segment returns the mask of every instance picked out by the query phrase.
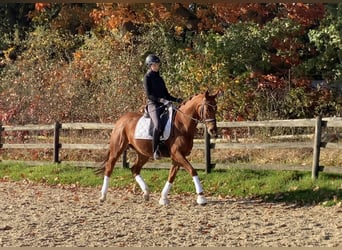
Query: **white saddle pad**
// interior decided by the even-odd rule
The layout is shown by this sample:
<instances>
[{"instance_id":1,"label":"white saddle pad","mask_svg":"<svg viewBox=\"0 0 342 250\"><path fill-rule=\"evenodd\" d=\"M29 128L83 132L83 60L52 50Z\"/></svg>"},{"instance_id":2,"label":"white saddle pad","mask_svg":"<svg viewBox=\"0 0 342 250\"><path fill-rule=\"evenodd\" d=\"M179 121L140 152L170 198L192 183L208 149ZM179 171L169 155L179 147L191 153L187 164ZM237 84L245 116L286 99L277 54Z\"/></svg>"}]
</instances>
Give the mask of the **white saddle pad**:
<instances>
[{"instance_id":1,"label":"white saddle pad","mask_svg":"<svg viewBox=\"0 0 342 250\"><path fill-rule=\"evenodd\" d=\"M150 118L147 118L143 116L138 120L137 126L136 124L134 139L143 139L152 140L153 138L149 133L149 128L152 121ZM162 135L160 139L162 141L164 141L168 139L170 135L171 131L172 119L172 115L173 109L171 105L168 109L169 109L169 118L166 124Z\"/></svg>"}]
</instances>

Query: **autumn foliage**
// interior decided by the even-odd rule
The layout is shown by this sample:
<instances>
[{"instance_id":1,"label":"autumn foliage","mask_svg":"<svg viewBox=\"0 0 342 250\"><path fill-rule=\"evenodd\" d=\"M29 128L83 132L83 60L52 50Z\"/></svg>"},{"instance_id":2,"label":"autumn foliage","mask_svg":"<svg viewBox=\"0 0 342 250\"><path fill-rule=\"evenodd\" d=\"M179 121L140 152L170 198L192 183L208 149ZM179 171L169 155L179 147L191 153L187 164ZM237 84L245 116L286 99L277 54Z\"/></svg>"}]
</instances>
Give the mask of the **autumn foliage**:
<instances>
[{"instance_id":1,"label":"autumn foliage","mask_svg":"<svg viewBox=\"0 0 342 250\"><path fill-rule=\"evenodd\" d=\"M7 31L9 35L0 44L2 55L0 73L2 81L0 85L0 118L3 123L49 123L56 120L63 121L113 122L126 111L138 111L146 103L141 82L145 70L144 59L148 53L157 53L162 59L162 73L172 93L186 98L200 91L219 88L225 91L218 108L220 120L246 120L311 117L318 114L329 115L338 115L340 111L339 94L326 86L317 88L311 84L315 80L325 81L326 74L330 76L329 81L339 81L339 72L334 64L320 73L319 68L325 62L320 56L327 53L310 41L310 32L324 30L324 20L332 17L325 5L320 3L221 3L206 4L194 3L146 3L132 4L116 3L78 4L34 3L25 16L29 21L21 39L15 38L15 29ZM6 10L10 5L3 5L0 9Z\"/></svg>"}]
</instances>

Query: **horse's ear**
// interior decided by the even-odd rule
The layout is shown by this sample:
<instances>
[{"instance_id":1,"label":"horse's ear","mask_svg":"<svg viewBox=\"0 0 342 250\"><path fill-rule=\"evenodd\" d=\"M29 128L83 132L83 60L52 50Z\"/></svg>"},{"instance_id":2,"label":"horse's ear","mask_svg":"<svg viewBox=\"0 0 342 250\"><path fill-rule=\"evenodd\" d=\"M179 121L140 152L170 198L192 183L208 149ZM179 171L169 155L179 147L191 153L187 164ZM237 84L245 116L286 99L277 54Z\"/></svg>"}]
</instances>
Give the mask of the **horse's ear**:
<instances>
[{"instance_id":1,"label":"horse's ear","mask_svg":"<svg viewBox=\"0 0 342 250\"><path fill-rule=\"evenodd\" d=\"M218 89L211 95L209 94L209 90L206 90L205 95L206 99L207 98L210 96L216 98L217 96L221 96L223 93L222 89Z\"/></svg>"},{"instance_id":2,"label":"horse's ear","mask_svg":"<svg viewBox=\"0 0 342 250\"><path fill-rule=\"evenodd\" d=\"M224 95L223 94L223 93L222 89L217 89L212 96L216 98L218 96Z\"/></svg>"},{"instance_id":3,"label":"horse's ear","mask_svg":"<svg viewBox=\"0 0 342 250\"><path fill-rule=\"evenodd\" d=\"M209 97L209 90L207 89L205 93L205 98Z\"/></svg>"}]
</instances>

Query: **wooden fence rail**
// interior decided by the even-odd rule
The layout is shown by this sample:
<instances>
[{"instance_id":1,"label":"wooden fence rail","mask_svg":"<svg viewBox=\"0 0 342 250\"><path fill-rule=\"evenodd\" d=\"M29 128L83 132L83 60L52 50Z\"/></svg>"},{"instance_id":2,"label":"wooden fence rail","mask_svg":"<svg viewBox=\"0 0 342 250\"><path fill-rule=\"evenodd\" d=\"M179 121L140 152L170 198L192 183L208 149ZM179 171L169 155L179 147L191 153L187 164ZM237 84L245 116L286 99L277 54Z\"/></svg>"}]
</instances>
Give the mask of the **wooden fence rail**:
<instances>
[{"instance_id":1,"label":"wooden fence rail","mask_svg":"<svg viewBox=\"0 0 342 250\"><path fill-rule=\"evenodd\" d=\"M205 151L205 169L208 174L215 165L211 161L211 150L216 149L277 149L286 148L290 149L297 148L313 148L312 175L313 180L317 178L319 172L323 167L319 165L320 153L320 149L323 147L327 148L342 149L342 145L328 142L322 142L322 134L325 128L331 127L342 128L342 118L323 118L319 116L315 119L276 120L260 121L223 122L217 122L218 128L234 129L235 128L250 128L255 127L266 128L287 127L291 128L298 127L308 127L315 128L315 131L312 142L302 142L290 143L286 142L268 143L253 143L249 142L241 143L234 143L212 139L204 128L204 140L200 144L196 139L194 143L194 149L201 149ZM60 149L82 149L103 150L108 148L108 144L92 144L60 143L60 134L61 130L110 130L114 129L115 124L105 123L57 123L50 125L33 125L11 126L0 126L0 149L53 149L53 162L60 163ZM4 132L17 131L41 131L43 130L49 130L53 131L53 143L41 143L33 144L26 143L18 144L6 143L5 139L1 136ZM126 151L123 155L123 167L128 167ZM203 124L199 124L198 128L203 128Z\"/></svg>"}]
</instances>

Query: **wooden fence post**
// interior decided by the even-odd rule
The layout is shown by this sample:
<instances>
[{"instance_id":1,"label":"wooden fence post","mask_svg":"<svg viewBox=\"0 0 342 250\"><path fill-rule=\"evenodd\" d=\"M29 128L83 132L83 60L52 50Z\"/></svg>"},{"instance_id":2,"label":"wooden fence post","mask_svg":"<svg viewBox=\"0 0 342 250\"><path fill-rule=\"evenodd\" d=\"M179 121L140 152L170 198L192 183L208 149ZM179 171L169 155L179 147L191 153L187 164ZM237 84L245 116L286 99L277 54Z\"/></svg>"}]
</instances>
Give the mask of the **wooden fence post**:
<instances>
[{"instance_id":1,"label":"wooden fence post","mask_svg":"<svg viewBox=\"0 0 342 250\"><path fill-rule=\"evenodd\" d=\"M122 160L123 166L121 167L125 168L129 168L129 163L127 161L127 149L125 150L124 151L122 155Z\"/></svg>"},{"instance_id":2,"label":"wooden fence post","mask_svg":"<svg viewBox=\"0 0 342 250\"><path fill-rule=\"evenodd\" d=\"M320 166L319 165L320 151L321 143L322 125L322 117L321 115L316 118L315 131L314 137L313 154L312 173L312 178L313 180L317 179Z\"/></svg>"},{"instance_id":3,"label":"wooden fence post","mask_svg":"<svg viewBox=\"0 0 342 250\"><path fill-rule=\"evenodd\" d=\"M204 134L205 146L205 169L206 173L210 173L211 171L211 149L210 140L210 136L208 132L206 126L205 128Z\"/></svg>"},{"instance_id":4,"label":"wooden fence post","mask_svg":"<svg viewBox=\"0 0 342 250\"><path fill-rule=\"evenodd\" d=\"M1 122L0 125L0 147L1 149L3 145L2 142L2 132L4 129L2 126Z\"/></svg>"},{"instance_id":5,"label":"wooden fence post","mask_svg":"<svg viewBox=\"0 0 342 250\"><path fill-rule=\"evenodd\" d=\"M59 153L61 146L60 141L59 143L60 131L61 125L57 120L54 125L54 144L53 159L54 163L60 163L59 157Z\"/></svg>"}]
</instances>

